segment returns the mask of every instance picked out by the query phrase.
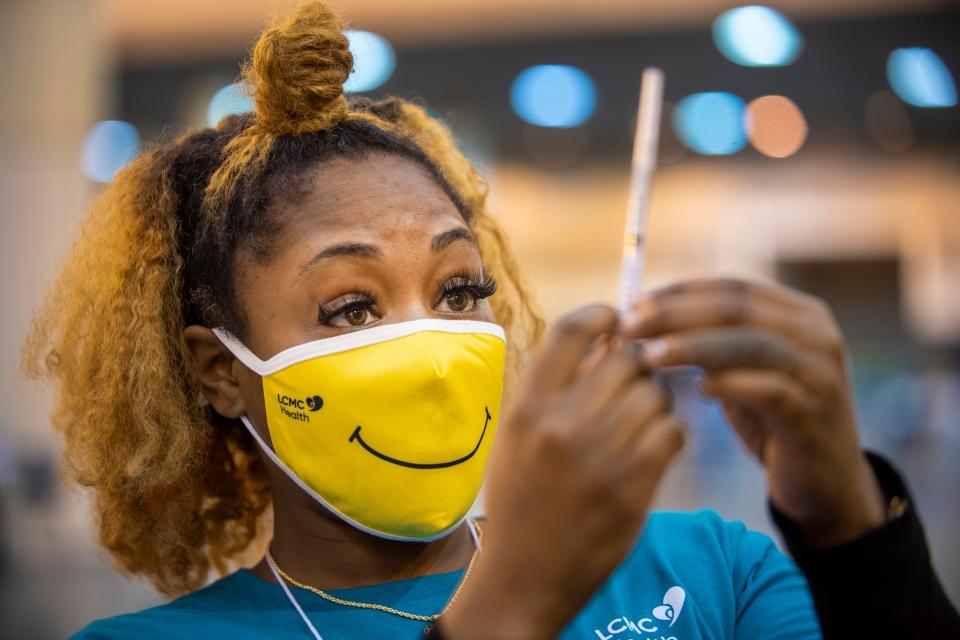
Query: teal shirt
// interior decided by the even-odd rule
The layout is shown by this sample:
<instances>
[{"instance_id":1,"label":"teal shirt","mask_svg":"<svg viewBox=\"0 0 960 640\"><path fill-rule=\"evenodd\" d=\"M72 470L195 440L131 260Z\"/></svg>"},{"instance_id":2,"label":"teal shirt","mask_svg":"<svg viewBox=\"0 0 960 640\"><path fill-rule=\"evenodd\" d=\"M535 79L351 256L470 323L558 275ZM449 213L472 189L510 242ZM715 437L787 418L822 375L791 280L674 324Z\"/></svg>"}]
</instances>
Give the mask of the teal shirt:
<instances>
[{"instance_id":1,"label":"teal shirt","mask_svg":"<svg viewBox=\"0 0 960 640\"><path fill-rule=\"evenodd\" d=\"M746 530L741 523L724 522L714 511L691 513L657 512L649 516L643 535L623 563L560 634L563 640L616 640L819 639L821 635L805 579L790 560L779 551L767 536ZM143 640L313 638L279 586L261 580L245 569L164 605L95 622L73 635L73 640L110 640L124 638ZM348 608L326 601L310 591L292 587L295 596L324 640L422 638L424 624L381 612ZM463 575L458 571L351 589L330 591L341 598L383 604L412 613L431 614L441 611Z\"/></svg>"}]
</instances>

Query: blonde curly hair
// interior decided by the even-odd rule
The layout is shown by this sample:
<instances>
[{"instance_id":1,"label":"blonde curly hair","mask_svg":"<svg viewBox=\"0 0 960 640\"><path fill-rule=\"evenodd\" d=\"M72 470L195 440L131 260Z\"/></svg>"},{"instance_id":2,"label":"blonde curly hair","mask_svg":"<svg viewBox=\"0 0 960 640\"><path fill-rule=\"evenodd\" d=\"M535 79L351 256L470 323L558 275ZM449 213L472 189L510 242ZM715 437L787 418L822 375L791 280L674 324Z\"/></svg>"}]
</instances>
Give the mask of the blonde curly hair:
<instances>
[{"instance_id":1,"label":"blonde curly hair","mask_svg":"<svg viewBox=\"0 0 960 640\"><path fill-rule=\"evenodd\" d=\"M251 438L238 422L219 417L203 400L182 333L187 324L223 324L242 337L245 319L236 309L232 276L238 253L264 258L277 225L269 215L272 206L324 159L379 151L407 156L427 168L455 202L476 237L487 272L496 273L501 288L490 304L509 337L507 388L522 368L524 352L538 340L544 323L528 292L502 230L486 208L487 184L456 146L450 132L418 106L402 100L348 100L341 89L354 64L339 20L325 4L311 1L262 34L242 75L257 105L253 114L226 117L214 128L192 131L135 159L95 200L69 257L36 317L22 352L26 374L55 383L58 398L51 420L64 439L64 467L69 479L91 489L98 537L122 573L146 577L162 594L177 595L203 586L213 568L221 575L261 551L270 530L264 523L271 501L265 470Z\"/></svg>"}]
</instances>

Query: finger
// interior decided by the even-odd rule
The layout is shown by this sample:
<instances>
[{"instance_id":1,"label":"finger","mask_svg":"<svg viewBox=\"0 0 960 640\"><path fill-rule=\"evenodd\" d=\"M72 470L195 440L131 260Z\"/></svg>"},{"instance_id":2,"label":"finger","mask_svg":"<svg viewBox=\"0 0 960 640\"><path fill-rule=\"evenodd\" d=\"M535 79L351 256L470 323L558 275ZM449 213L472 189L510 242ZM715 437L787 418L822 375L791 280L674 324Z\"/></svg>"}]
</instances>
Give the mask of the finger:
<instances>
[{"instance_id":1,"label":"finger","mask_svg":"<svg viewBox=\"0 0 960 640\"><path fill-rule=\"evenodd\" d=\"M587 376L619 346L623 343L622 339L613 336L609 337L600 337L588 348L575 373L575 378L578 379Z\"/></svg>"},{"instance_id":2,"label":"finger","mask_svg":"<svg viewBox=\"0 0 960 640\"><path fill-rule=\"evenodd\" d=\"M758 410L771 414L787 417L798 415L808 415L818 409L816 399L810 392L791 377L779 371L763 370L738 370L714 374L704 379L702 387L705 394L716 397L726 404L733 404L740 409Z\"/></svg>"},{"instance_id":3,"label":"finger","mask_svg":"<svg viewBox=\"0 0 960 640\"><path fill-rule=\"evenodd\" d=\"M645 377L637 380L612 402L597 432L597 437L606 438L615 449L631 447L653 419L667 411L670 406L668 394L650 378Z\"/></svg>"},{"instance_id":4,"label":"finger","mask_svg":"<svg viewBox=\"0 0 960 640\"><path fill-rule=\"evenodd\" d=\"M564 387L574 378L584 355L598 338L613 333L618 323L618 314L612 307L601 305L593 305L577 309L560 319L549 333L543 349L532 365L528 382L533 388L545 391Z\"/></svg>"},{"instance_id":5,"label":"finger","mask_svg":"<svg viewBox=\"0 0 960 640\"><path fill-rule=\"evenodd\" d=\"M822 301L813 296L777 283L764 283L736 278L722 277L711 277L683 281L649 291L641 300L650 298L663 299L676 296L714 292L737 296L761 299L797 310L810 309L821 309L824 305Z\"/></svg>"},{"instance_id":6,"label":"finger","mask_svg":"<svg viewBox=\"0 0 960 640\"><path fill-rule=\"evenodd\" d=\"M581 415L595 415L601 412L622 393L625 388L645 370L642 365L641 356L633 343L626 343L615 349L598 364L594 368L589 374L582 377L573 383L569 400Z\"/></svg>"},{"instance_id":7,"label":"finger","mask_svg":"<svg viewBox=\"0 0 960 640\"><path fill-rule=\"evenodd\" d=\"M652 369L684 365L700 367L708 373L741 369L778 370L791 376L810 391L832 399L843 386L842 371L837 370L831 354L822 354L796 347L777 334L758 329L735 327L734 328L706 329L673 334L645 342L642 353L645 364Z\"/></svg>"},{"instance_id":8,"label":"finger","mask_svg":"<svg viewBox=\"0 0 960 640\"><path fill-rule=\"evenodd\" d=\"M684 420L677 415L670 413L662 416L654 420L638 437L635 444L635 451L641 465L649 472L648 477L658 481L668 465L683 448L688 432L688 428Z\"/></svg>"},{"instance_id":9,"label":"finger","mask_svg":"<svg viewBox=\"0 0 960 640\"><path fill-rule=\"evenodd\" d=\"M830 347L842 339L838 326L812 309L797 309L781 303L772 302L765 297L751 294L744 290L740 292L708 291L649 298L640 301L631 314L625 317L621 328L625 338L647 338L702 328L728 326L751 326L770 330L796 342L807 345Z\"/></svg>"},{"instance_id":10,"label":"finger","mask_svg":"<svg viewBox=\"0 0 960 640\"><path fill-rule=\"evenodd\" d=\"M704 329L672 334L645 342L642 353L646 364L653 368L687 365L701 367L709 373L722 370L750 368L777 369L792 373L801 368L801 357L795 349L780 336L763 330L738 327L730 328Z\"/></svg>"}]
</instances>

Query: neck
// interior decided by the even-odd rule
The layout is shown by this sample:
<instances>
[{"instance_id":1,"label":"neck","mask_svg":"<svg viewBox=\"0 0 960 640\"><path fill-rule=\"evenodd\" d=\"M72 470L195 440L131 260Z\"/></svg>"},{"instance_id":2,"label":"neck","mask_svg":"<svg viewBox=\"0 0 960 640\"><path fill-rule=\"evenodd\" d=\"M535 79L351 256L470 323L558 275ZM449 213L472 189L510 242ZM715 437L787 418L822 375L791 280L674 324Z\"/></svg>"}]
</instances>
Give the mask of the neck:
<instances>
[{"instance_id":1,"label":"neck","mask_svg":"<svg viewBox=\"0 0 960 640\"><path fill-rule=\"evenodd\" d=\"M271 553L278 566L297 580L322 589L349 588L456 570L467 565L474 551L474 544L468 528L465 524L444 538L430 542L402 542L383 539L361 531L341 520L304 493L279 471L271 468L271 485L273 489L274 533L270 546ZM272 583L275 579L263 559L252 571L259 577Z\"/></svg>"}]
</instances>

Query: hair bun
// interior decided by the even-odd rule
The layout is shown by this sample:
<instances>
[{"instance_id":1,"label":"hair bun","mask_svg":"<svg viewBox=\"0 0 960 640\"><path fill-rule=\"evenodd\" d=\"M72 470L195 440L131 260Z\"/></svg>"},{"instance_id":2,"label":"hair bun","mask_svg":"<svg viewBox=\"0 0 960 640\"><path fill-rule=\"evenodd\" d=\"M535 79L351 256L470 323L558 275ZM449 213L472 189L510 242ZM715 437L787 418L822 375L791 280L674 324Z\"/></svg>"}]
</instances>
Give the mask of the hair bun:
<instances>
[{"instance_id":1,"label":"hair bun","mask_svg":"<svg viewBox=\"0 0 960 640\"><path fill-rule=\"evenodd\" d=\"M253 93L257 122L266 132L276 135L322 130L342 119L349 109L343 94L343 85L353 68L353 58L339 18L329 6L322 2L307 2L299 7L292 16L263 32L254 49L251 64L244 69L244 76Z\"/></svg>"}]
</instances>

